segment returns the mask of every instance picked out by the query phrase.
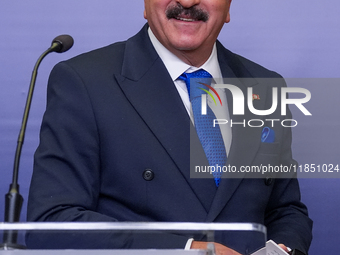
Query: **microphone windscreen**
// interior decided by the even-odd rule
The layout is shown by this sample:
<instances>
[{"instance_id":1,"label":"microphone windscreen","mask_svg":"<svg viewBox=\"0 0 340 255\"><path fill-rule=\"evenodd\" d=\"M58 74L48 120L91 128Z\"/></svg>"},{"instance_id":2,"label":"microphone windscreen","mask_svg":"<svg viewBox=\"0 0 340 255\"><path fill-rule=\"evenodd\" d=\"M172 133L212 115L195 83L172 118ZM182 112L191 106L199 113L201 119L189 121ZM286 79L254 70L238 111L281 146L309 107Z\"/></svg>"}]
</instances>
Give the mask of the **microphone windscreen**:
<instances>
[{"instance_id":1,"label":"microphone windscreen","mask_svg":"<svg viewBox=\"0 0 340 255\"><path fill-rule=\"evenodd\" d=\"M73 38L69 35L60 35L53 39L52 44L53 45L54 43L58 43L60 46L55 49L55 52L62 53L67 51L73 46L74 42Z\"/></svg>"}]
</instances>

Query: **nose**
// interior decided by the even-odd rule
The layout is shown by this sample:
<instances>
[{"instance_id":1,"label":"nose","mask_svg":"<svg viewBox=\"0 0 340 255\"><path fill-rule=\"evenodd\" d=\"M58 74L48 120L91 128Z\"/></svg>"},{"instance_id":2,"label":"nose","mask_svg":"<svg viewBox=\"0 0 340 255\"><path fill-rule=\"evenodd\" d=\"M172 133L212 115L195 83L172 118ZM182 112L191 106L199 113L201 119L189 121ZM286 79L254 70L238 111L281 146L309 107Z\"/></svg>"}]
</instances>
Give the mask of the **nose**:
<instances>
[{"instance_id":1,"label":"nose","mask_svg":"<svg viewBox=\"0 0 340 255\"><path fill-rule=\"evenodd\" d=\"M195 5L197 5L202 1L200 0L177 0L177 3L181 4L184 8L189 8Z\"/></svg>"}]
</instances>

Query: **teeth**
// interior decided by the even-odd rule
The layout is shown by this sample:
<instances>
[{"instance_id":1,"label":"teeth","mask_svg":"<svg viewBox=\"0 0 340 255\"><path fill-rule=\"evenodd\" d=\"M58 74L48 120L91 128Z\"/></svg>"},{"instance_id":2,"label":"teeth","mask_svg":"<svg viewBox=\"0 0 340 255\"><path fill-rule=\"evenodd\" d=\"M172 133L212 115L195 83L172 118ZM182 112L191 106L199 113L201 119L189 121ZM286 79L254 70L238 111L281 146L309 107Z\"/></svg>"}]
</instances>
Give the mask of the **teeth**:
<instances>
[{"instance_id":1,"label":"teeth","mask_svg":"<svg viewBox=\"0 0 340 255\"><path fill-rule=\"evenodd\" d=\"M180 17L176 19L189 22L196 21L194 19L180 18Z\"/></svg>"}]
</instances>

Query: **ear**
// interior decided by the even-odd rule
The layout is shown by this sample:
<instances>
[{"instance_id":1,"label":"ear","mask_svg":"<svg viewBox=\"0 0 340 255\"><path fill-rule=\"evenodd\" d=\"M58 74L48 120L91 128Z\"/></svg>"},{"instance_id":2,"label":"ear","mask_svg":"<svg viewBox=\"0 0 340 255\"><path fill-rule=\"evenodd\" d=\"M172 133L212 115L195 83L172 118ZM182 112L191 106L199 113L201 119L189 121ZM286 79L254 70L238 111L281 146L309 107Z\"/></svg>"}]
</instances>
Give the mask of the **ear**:
<instances>
[{"instance_id":1,"label":"ear","mask_svg":"<svg viewBox=\"0 0 340 255\"><path fill-rule=\"evenodd\" d=\"M230 21L230 13L228 12L225 22L225 23L229 23Z\"/></svg>"},{"instance_id":2,"label":"ear","mask_svg":"<svg viewBox=\"0 0 340 255\"><path fill-rule=\"evenodd\" d=\"M147 19L147 13L146 9L147 3L146 4L147 0L144 0L144 12L143 13L144 19Z\"/></svg>"},{"instance_id":3,"label":"ear","mask_svg":"<svg viewBox=\"0 0 340 255\"><path fill-rule=\"evenodd\" d=\"M228 0L229 2L228 8L228 12L226 18L225 23L229 23L230 21L230 7L232 0Z\"/></svg>"}]
</instances>

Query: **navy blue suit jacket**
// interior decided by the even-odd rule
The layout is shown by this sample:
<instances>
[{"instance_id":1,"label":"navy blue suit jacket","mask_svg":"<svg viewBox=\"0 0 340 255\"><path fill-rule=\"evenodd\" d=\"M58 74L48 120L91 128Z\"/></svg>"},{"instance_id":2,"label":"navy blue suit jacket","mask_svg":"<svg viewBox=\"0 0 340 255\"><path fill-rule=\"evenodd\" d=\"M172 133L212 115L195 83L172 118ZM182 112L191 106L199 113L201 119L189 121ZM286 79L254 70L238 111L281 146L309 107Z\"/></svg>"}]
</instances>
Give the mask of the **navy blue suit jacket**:
<instances>
[{"instance_id":1,"label":"navy blue suit jacket","mask_svg":"<svg viewBox=\"0 0 340 255\"><path fill-rule=\"evenodd\" d=\"M79 56L55 66L49 79L47 105L41 129L40 144L35 155L34 170L28 202L28 221L84 221L88 222L123 221L212 222L252 222L264 224L268 229L268 238L304 251L308 249L311 239L311 222L301 201L297 179L277 179L266 176L257 179L241 178L224 178L217 190L212 179L200 179L190 178L189 167L189 140L190 120L176 89L162 61L157 54L147 36L147 24L139 33L125 42L120 42ZM276 135L274 143L261 143L261 128L251 128L238 125L232 128L232 143L227 163L235 166L263 164L282 165L296 164L291 155L291 130L278 125L274 127ZM247 87L252 86L255 93L262 98L253 103L256 109L269 109L271 104L271 85L258 82L261 77L280 77L276 74L229 51L217 42L218 59L224 77L250 78L245 80L240 79L238 86L246 93ZM148 238L144 235L125 235L107 234L105 238L89 234L90 241L83 236L80 246L84 248L183 248L188 237L176 234L164 234ZM58 248L71 248L77 243L73 240L54 239L54 244L47 244L33 236L28 236L27 245L34 248L47 246ZM217 240L245 254L250 248L221 234ZM153 178L143 175L148 168ZM276 111L272 118L283 119ZM241 121L245 116L235 116L235 121ZM229 94L229 110L233 111Z\"/></svg>"}]
</instances>

